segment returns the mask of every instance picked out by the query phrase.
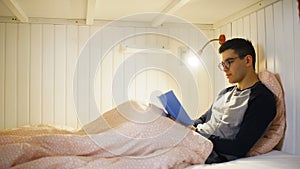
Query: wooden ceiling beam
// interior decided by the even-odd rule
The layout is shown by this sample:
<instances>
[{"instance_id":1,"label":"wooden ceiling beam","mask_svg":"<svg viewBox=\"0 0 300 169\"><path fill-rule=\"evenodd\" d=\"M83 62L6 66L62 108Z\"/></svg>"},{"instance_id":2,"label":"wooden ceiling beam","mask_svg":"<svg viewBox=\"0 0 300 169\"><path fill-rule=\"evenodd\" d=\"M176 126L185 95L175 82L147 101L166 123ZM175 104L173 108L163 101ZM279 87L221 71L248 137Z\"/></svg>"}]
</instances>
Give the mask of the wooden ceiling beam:
<instances>
[{"instance_id":1,"label":"wooden ceiling beam","mask_svg":"<svg viewBox=\"0 0 300 169\"><path fill-rule=\"evenodd\" d=\"M22 22L28 22L28 18L26 14L23 10L22 8L16 0L3 0L3 2L9 9L17 18L19 20Z\"/></svg>"},{"instance_id":2,"label":"wooden ceiling beam","mask_svg":"<svg viewBox=\"0 0 300 169\"><path fill-rule=\"evenodd\" d=\"M152 21L151 26L156 27L160 25L164 22L166 18L166 14L172 14L179 10L181 8L189 2L191 1L189 0L174 0L170 2L160 13L156 18Z\"/></svg>"},{"instance_id":3,"label":"wooden ceiling beam","mask_svg":"<svg viewBox=\"0 0 300 169\"><path fill-rule=\"evenodd\" d=\"M87 9L86 20L86 24L89 25L93 25L95 16L95 12L96 0L87 0Z\"/></svg>"}]
</instances>

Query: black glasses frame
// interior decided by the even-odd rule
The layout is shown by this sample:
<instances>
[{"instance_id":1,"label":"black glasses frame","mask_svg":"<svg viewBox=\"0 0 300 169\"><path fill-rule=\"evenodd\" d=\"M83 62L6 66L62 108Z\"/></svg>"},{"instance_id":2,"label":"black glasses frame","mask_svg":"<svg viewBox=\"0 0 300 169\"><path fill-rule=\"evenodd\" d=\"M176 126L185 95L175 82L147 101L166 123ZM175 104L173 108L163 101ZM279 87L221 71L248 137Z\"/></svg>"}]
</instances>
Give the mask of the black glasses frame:
<instances>
[{"instance_id":1,"label":"black glasses frame","mask_svg":"<svg viewBox=\"0 0 300 169\"><path fill-rule=\"evenodd\" d=\"M231 64L232 63L233 63L235 59L239 58L240 57L236 57L232 58L229 58L225 60L225 61L218 64L218 68L222 71L225 69L223 68L229 69Z\"/></svg>"}]
</instances>

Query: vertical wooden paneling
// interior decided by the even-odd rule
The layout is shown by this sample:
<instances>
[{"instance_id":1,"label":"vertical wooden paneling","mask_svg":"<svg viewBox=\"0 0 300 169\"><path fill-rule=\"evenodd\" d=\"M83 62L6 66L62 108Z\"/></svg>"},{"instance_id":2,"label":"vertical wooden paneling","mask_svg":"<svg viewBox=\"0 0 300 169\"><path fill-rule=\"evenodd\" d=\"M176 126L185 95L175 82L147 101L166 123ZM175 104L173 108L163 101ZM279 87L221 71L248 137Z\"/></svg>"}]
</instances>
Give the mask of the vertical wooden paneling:
<instances>
[{"instance_id":1,"label":"vertical wooden paneling","mask_svg":"<svg viewBox=\"0 0 300 169\"><path fill-rule=\"evenodd\" d=\"M299 55L300 57L300 47L299 49L300 43L300 21L298 5L300 5L295 1L293 1L293 12L294 38L294 45L293 50L294 48L295 66L295 72L299 72L300 70L299 66L298 66L300 63ZM299 121L300 123L300 105L298 104L296 104L295 115L296 116L295 120L296 124L295 129L296 136L295 139L295 143L299 143L300 141L300 137L299 133L300 127ZM295 103L299 103L300 101L300 90L298 86L300 86L300 80L299 75L295 75L295 93L296 98ZM300 154L300 147L299 145L295 147L295 154Z\"/></svg>"},{"instance_id":2,"label":"vertical wooden paneling","mask_svg":"<svg viewBox=\"0 0 300 169\"><path fill-rule=\"evenodd\" d=\"M135 90L136 96L135 96L137 100L144 102L146 101L147 93L148 93L147 86L147 74L145 70L138 72L135 70L136 73L138 73L136 77L135 78L136 82L136 86ZM146 48L146 39L145 34L141 34L141 35L136 36L136 43L135 45L139 48ZM146 63L145 57L143 57L143 59L135 63L140 67L146 67L147 64ZM146 30L146 28L136 28L136 32L138 33L147 31ZM143 56L142 54L138 53L139 54L134 54L134 56Z\"/></svg>"},{"instance_id":3,"label":"vertical wooden paneling","mask_svg":"<svg viewBox=\"0 0 300 169\"><path fill-rule=\"evenodd\" d=\"M101 112L105 112L111 109L113 104L112 103L112 86L113 60L112 49L111 51L112 46L111 46L113 34L113 29L106 29L103 33L103 39L104 39L108 41L104 43L103 41L102 46L102 50L110 48L110 49L107 54L103 56L103 59L100 65L101 67L101 99L102 97L101 104L101 108L100 106Z\"/></svg>"},{"instance_id":4,"label":"vertical wooden paneling","mask_svg":"<svg viewBox=\"0 0 300 169\"><path fill-rule=\"evenodd\" d=\"M215 59L214 66L213 64L214 74L213 76L214 80L214 97L215 99L220 92L220 91L224 89L228 83L227 79L225 79L224 72L222 71L218 68L218 64L222 61L222 58L220 54L219 53ZM218 37L222 31L219 29L215 31L215 33L214 37ZM215 49L218 54L219 45L219 43L215 43ZM237 30L230 30L233 32L237 32ZM237 27L235 26L234 26L235 28ZM235 37L234 35L233 37Z\"/></svg>"},{"instance_id":5,"label":"vertical wooden paneling","mask_svg":"<svg viewBox=\"0 0 300 169\"><path fill-rule=\"evenodd\" d=\"M231 24L227 24L225 25L221 28L221 32L219 33L225 33L226 37L226 39L230 39L232 38L231 35ZM220 69L216 67L217 72L222 81L224 81L224 87L227 86L231 85L225 77L223 72L219 70ZM218 57L221 56L218 51L219 47L220 47L219 43L215 43L217 44L216 52L218 53L218 56L217 55L219 62L217 63L220 63L221 59L222 61L221 57ZM219 90L218 92L220 92Z\"/></svg>"},{"instance_id":6,"label":"vertical wooden paneling","mask_svg":"<svg viewBox=\"0 0 300 169\"><path fill-rule=\"evenodd\" d=\"M170 47L170 40L171 40L169 36L169 29L160 27L156 30L163 35L159 36L158 35L156 40L157 46L159 48L169 49ZM159 94L160 92L164 92L168 90L168 83L172 83L170 82L168 82L168 76L169 76L166 72L161 70L157 70L158 75L157 82L157 89L156 94ZM164 65L167 65L168 61L166 57L166 55L162 54L164 55L159 56L159 62ZM151 98L151 101L155 102L153 103L159 105L161 105L160 104L159 100L156 100L156 98ZM155 95L151 96L154 97L154 96Z\"/></svg>"},{"instance_id":7,"label":"vertical wooden paneling","mask_svg":"<svg viewBox=\"0 0 300 169\"><path fill-rule=\"evenodd\" d=\"M265 16L266 22L265 20L266 26L266 46L265 50L267 63L266 67L269 71L274 72L275 70L275 62L274 55L275 57L274 50L274 26L273 9L273 5L266 7L265 12Z\"/></svg>"},{"instance_id":8,"label":"vertical wooden paneling","mask_svg":"<svg viewBox=\"0 0 300 169\"><path fill-rule=\"evenodd\" d=\"M19 24L18 31L18 84L17 82L18 88L18 102L17 100L18 106L17 105L18 115L18 126L25 125L29 123L29 87L30 89L29 83L30 81L29 76L30 70L29 72L30 64L30 25L28 24Z\"/></svg>"},{"instance_id":9,"label":"vertical wooden paneling","mask_svg":"<svg viewBox=\"0 0 300 169\"><path fill-rule=\"evenodd\" d=\"M258 56L258 60L257 58L258 66L258 71L261 71L265 69L266 68L266 64L265 47L265 33L266 35L265 26L265 16L264 9L263 9L257 12L257 24L258 32L257 30L258 36L257 42L258 46L257 50Z\"/></svg>"},{"instance_id":10,"label":"vertical wooden paneling","mask_svg":"<svg viewBox=\"0 0 300 169\"><path fill-rule=\"evenodd\" d=\"M189 93L193 93L197 92L197 96L199 100L196 106L198 107L193 107L192 102L188 100L183 100L183 103L186 103L185 106L187 110L190 114L192 118L196 118L199 117L199 113L201 112L201 113L205 111L206 110L202 110L208 107L207 105L209 101L211 93L211 89L209 85L206 84L211 84L208 78L208 76L203 76L203 72L207 73L203 66L204 63L197 60L198 62L199 63L195 66L191 66L189 62L188 64L187 62L186 67L190 69L191 72L194 77L193 78L195 82L191 82L191 83L195 83L197 86L197 91L195 91L189 90ZM189 42L191 51L187 51L187 59L190 58L195 58L197 57L197 53L193 53L192 49L199 49L201 45L200 45L203 40L207 41L207 39L203 33L201 32L200 36L199 33L200 30L195 30L197 29L190 28L188 32L189 32ZM209 97L204 98L200 96L205 95ZM204 81L209 82L207 83L203 83Z\"/></svg>"},{"instance_id":11,"label":"vertical wooden paneling","mask_svg":"<svg viewBox=\"0 0 300 169\"><path fill-rule=\"evenodd\" d=\"M42 66L42 123L45 124L53 124L54 122L54 76L55 72L54 65L54 44L55 46L54 37L54 25L50 24L45 24L44 23L42 33L43 31L42 47L43 51Z\"/></svg>"},{"instance_id":12,"label":"vertical wooden paneling","mask_svg":"<svg viewBox=\"0 0 300 169\"><path fill-rule=\"evenodd\" d=\"M244 31L243 18L239 19L237 21L237 36L240 37L244 37Z\"/></svg>"},{"instance_id":13,"label":"vertical wooden paneling","mask_svg":"<svg viewBox=\"0 0 300 169\"><path fill-rule=\"evenodd\" d=\"M6 121L5 127L8 128L15 127L17 124L17 71L17 39L18 31L17 24L12 24L8 23L7 25L6 23L6 49L5 56L6 54L5 62L6 66L5 77L5 123Z\"/></svg>"},{"instance_id":14,"label":"vertical wooden paneling","mask_svg":"<svg viewBox=\"0 0 300 169\"><path fill-rule=\"evenodd\" d=\"M158 79L159 75L158 71L154 68L154 69L149 67L151 66L148 64L145 66L149 69L146 71L147 81L147 91L146 98L147 102L151 102L151 95L152 97L152 98L156 98L152 96L156 90L158 90ZM157 29L151 28L147 28L147 32L154 32L154 34L148 34L145 36L146 40L146 44L147 48L159 48L157 45L157 37L159 37L155 34L156 30ZM146 63L152 63L158 60L159 60L158 55L159 54L146 54ZM147 61L150 60L151 60L151 62Z\"/></svg>"},{"instance_id":15,"label":"vertical wooden paneling","mask_svg":"<svg viewBox=\"0 0 300 169\"><path fill-rule=\"evenodd\" d=\"M211 75L213 79L213 87L214 93L213 97L216 98L220 91L221 90L223 89L225 85L222 80L223 74L222 74L223 72L218 69L218 65L222 60L222 58L220 54L216 57L214 58L214 62L212 66L213 72L213 74ZM218 36L221 32L221 28L217 28L219 29L216 29L213 36L214 38ZM213 46L215 51L217 51L219 54L217 45L214 42ZM234 26L235 30L231 30L232 33L234 31L236 33L236 24L232 24L232 29Z\"/></svg>"},{"instance_id":16,"label":"vertical wooden paneling","mask_svg":"<svg viewBox=\"0 0 300 169\"><path fill-rule=\"evenodd\" d=\"M163 92L162 93L168 90L168 76L167 72L163 71L159 71L160 76L158 78L158 84L157 84L159 87L159 91ZM166 55L162 55L164 56L161 56L160 60L163 64L167 65L168 61ZM158 102L157 104L159 104Z\"/></svg>"},{"instance_id":17,"label":"vertical wooden paneling","mask_svg":"<svg viewBox=\"0 0 300 169\"><path fill-rule=\"evenodd\" d=\"M243 19L243 30L244 28L243 33L243 37L249 40L251 40L250 37L250 16L248 15L249 16L245 16Z\"/></svg>"},{"instance_id":18,"label":"vertical wooden paneling","mask_svg":"<svg viewBox=\"0 0 300 169\"><path fill-rule=\"evenodd\" d=\"M282 76L284 73L283 71L284 67L282 64L284 59L285 59L284 49L282 48L283 46L284 41L283 40L283 17L282 13L283 13L282 5L282 1L280 1L274 4L274 41L275 45L274 47L275 55L274 53L275 59L275 72Z\"/></svg>"},{"instance_id":19,"label":"vertical wooden paneling","mask_svg":"<svg viewBox=\"0 0 300 169\"><path fill-rule=\"evenodd\" d=\"M214 92L213 88L214 82L214 75L215 67L213 66L215 62L216 57L218 57L217 52L214 48L212 48L208 47L204 52L204 55L201 55L200 57L202 61L203 65L205 65L206 70L209 78L209 82L211 83L210 88L208 89L210 93L208 96L208 99L206 99L207 104L211 104L212 101L214 97ZM207 31L203 31L203 32L207 38L203 40L207 41L214 38L214 31L212 30L205 30ZM198 81L199 84L204 82L201 79L201 77L199 77ZM203 46L205 42L201 42L200 46L199 44L199 49L202 48L202 44ZM227 36L226 34L222 29L221 33L225 34L226 38ZM199 115L200 116L203 112L199 112L198 116ZM206 54L207 53L209 54Z\"/></svg>"},{"instance_id":20,"label":"vertical wooden paneling","mask_svg":"<svg viewBox=\"0 0 300 169\"><path fill-rule=\"evenodd\" d=\"M42 101L42 49L42 26L39 24L32 24L31 27L31 33L30 31L31 38L30 49L31 53L30 64L30 123L33 124L39 124L41 123Z\"/></svg>"},{"instance_id":21,"label":"vertical wooden paneling","mask_svg":"<svg viewBox=\"0 0 300 169\"><path fill-rule=\"evenodd\" d=\"M223 34L224 34L226 38L227 39L231 39L232 35L231 37L231 30L232 32L231 28L231 24L227 24L225 25L220 28L220 32L218 33Z\"/></svg>"},{"instance_id":22,"label":"vertical wooden paneling","mask_svg":"<svg viewBox=\"0 0 300 169\"><path fill-rule=\"evenodd\" d=\"M234 38L238 37L238 25L237 21L234 21L231 23L232 27L231 34L232 32L231 36L232 34L232 38Z\"/></svg>"},{"instance_id":23,"label":"vertical wooden paneling","mask_svg":"<svg viewBox=\"0 0 300 169\"><path fill-rule=\"evenodd\" d=\"M5 67L6 69L5 60L5 51L6 53L5 37L6 27L4 23L0 23L0 129L4 129L5 127Z\"/></svg>"},{"instance_id":24,"label":"vertical wooden paneling","mask_svg":"<svg viewBox=\"0 0 300 169\"><path fill-rule=\"evenodd\" d=\"M116 103L116 100L119 98L124 98L124 73L122 70L121 74L116 75L117 70L119 70L120 66L124 61L124 57L122 51L121 53L119 44L115 44L115 45L112 50L113 55L112 62L112 81L111 85L113 85L114 79L115 81L117 77L117 79L122 81L120 82L122 83L116 84L118 86L113 86L111 87L116 87L121 89L122 92L121 92L116 95L113 95L112 100L113 98L112 107L118 106L116 105L121 103ZM113 41L121 41L122 39L123 33L123 29L119 27L114 27L113 29L112 27L113 37ZM114 89L115 88L112 88L112 92ZM122 69L124 68L123 66Z\"/></svg>"},{"instance_id":25,"label":"vertical wooden paneling","mask_svg":"<svg viewBox=\"0 0 300 169\"><path fill-rule=\"evenodd\" d=\"M90 88L94 90L91 90L90 89L90 94L91 98L95 99L97 106L98 107L93 107L92 105L94 100L91 100L90 105L91 105L90 116L90 120L95 120L100 115L99 112L100 104L101 98L100 100L101 86L101 79L99 70L97 70L98 67L96 66L99 66L94 63L100 63L101 50L102 44L102 32L97 32L98 29L99 31L99 27L93 26L89 28L91 29L90 30L91 36L94 36L91 38L90 57L91 55L90 77L91 85L90 83ZM91 73L95 71L96 71L96 75Z\"/></svg>"},{"instance_id":26,"label":"vertical wooden paneling","mask_svg":"<svg viewBox=\"0 0 300 169\"><path fill-rule=\"evenodd\" d=\"M258 39L257 35L258 37L257 28L257 13L253 13L251 14L250 15L250 40L252 43L256 52L256 61L255 66L257 73L258 71L258 65L259 67L258 61L259 63L258 58Z\"/></svg>"},{"instance_id":27,"label":"vertical wooden paneling","mask_svg":"<svg viewBox=\"0 0 300 169\"><path fill-rule=\"evenodd\" d=\"M129 84L128 84L124 82L123 86L124 90L124 95L129 97L127 98L129 99L134 99L136 95L135 91L136 85L134 78L133 81ZM124 65L124 79L129 79L132 77L129 77L129 72L134 72L135 70L135 65ZM134 37L127 37L123 42L124 46L134 47L136 43L136 38ZM127 27L123 29L123 34L125 35L134 34L135 32L135 28L131 27ZM124 53L123 52L124 61L130 57L131 55L132 54Z\"/></svg>"},{"instance_id":28,"label":"vertical wooden paneling","mask_svg":"<svg viewBox=\"0 0 300 169\"><path fill-rule=\"evenodd\" d=\"M66 56L66 26L64 25L56 25L54 29L55 29L55 33L54 42L55 46L54 69L55 73L54 84L54 123L57 124L61 125L65 125L66 119L66 112L65 114L66 108Z\"/></svg>"},{"instance_id":29,"label":"vertical wooden paneling","mask_svg":"<svg viewBox=\"0 0 300 169\"><path fill-rule=\"evenodd\" d=\"M300 58L299 60L300 52L300 47L299 49L300 43L300 19L298 11L299 10L298 6L299 4L295 1L293 1L293 6L294 32L294 38L295 36L294 42L294 46L295 68L295 72L300 72L300 69L298 65L300 64ZM295 143L299 143L300 141L300 135L298 134L300 129L300 123L299 125L300 119L300 105L298 104L296 104L296 108L295 113L296 116L295 121L295 132L296 134ZM300 80L299 76L295 75L295 94L296 98L295 103L299 103L300 101L300 90L298 86L300 85ZM300 155L300 147L298 144L295 149L295 154L296 154Z\"/></svg>"},{"instance_id":30,"label":"vertical wooden paneling","mask_svg":"<svg viewBox=\"0 0 300 169\"><path fill-rule=\"evenodd\" d=\"M76 86L73 86L73 82L75 73L75 67L76 61L78 57L78 26L73 25L68 25L67 27L66 48L67 56L66 61L67 59L66 66L67 67L66 74L66 125L75 128L77 128L77 115L75 110L75 106L73 90Z\"/></svg>"},{"instance_id":31,"label":"vertical wooden paneling","mask_svg":"<svg viewBox=\"0 0 300 169\"><path fill-rule=\"evenodd\" d=\"M77 83L78 87L77 104L78 111L77 111L80 123L85 124L89 122L89 95L90 97L89 89L90 85L89 80L89 75L90 55L90 44L86 42L88 40L90 36L89 27L87 26L80 26L79 29L79 43L80 53L80 57L84 56L84 59L80 60L81 61L77 63L78 70L77 75L78 79Z\"/></svg>"},{"instance_id":32,"label":"vertical wooden paneling","mask_svg":"<svg viewBox=\"0 0 300 169\"><path fill-rule=\"evenodd\" d=\"M295 141L296 131L295 127L296 125L295 104L296 106L295 99L295 65L294 67L295 62L294 49L293 50L294 44L293 15L292 4L292 0L284 0L283 3L283 32L282 32L284 36L283 40L284 44L283 43L284 55L285 58L282 63L284 67L283 71L284 73L282 76L283 85L285 92L286 109L287 115L287 119L288 123L285 138L284 150L291 153L295 153L296 142Z\"/></svg>"}]
</instances>

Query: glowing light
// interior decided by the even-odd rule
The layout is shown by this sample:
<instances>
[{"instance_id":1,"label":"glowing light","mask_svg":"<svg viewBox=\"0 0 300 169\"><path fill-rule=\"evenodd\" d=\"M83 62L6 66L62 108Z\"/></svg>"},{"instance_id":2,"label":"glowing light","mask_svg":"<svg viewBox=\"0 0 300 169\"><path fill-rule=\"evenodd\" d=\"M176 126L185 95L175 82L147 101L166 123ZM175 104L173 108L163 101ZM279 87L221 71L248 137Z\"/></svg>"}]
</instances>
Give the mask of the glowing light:
<instances>
[{"instance_id":1,"label":"glowing light","mask_svg":"<svg viewBox=\"0 0 300 169\"><path fill-rule=\"evenodd\" d=\"M197 67L199 65L199 61L197 57L193 56L189 56L187 59L187 63L192 66L195 67Z\"/></svg>"}]
</instances>

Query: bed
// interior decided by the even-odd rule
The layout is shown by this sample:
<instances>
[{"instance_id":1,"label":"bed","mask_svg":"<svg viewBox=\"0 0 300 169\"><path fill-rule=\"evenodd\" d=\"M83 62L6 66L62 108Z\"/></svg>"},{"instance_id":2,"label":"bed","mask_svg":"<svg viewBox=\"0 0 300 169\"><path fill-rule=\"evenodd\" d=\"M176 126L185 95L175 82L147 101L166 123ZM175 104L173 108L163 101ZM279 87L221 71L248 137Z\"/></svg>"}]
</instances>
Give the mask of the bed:
<instances>
[{"instance_id":1,"label":"bed","mask_svg":"<svg viewBox=\"0 0 300 169\"><path fill-rule=\"evenodd\" d=\"M95 120L85 125L79 130L70 130L49 125L27 126L3 130L0 130L0 169L9 168L78 168L135 168L139 169L144 168L187 168L191 169L198 168L266 168L270 169L279 168L300 168L300 157L287 154L273 149L282 139L284 135L285 124L285 110L282 90L278 82L273 74L269 72L263 72L259 77L273 92L277 98L277 112L276 116L265 135L255 144L248 154L249 158L243 158L233 161L224 163L208 165L204 164L213 147L211 141L197 133L163 115L163 110L153 105L143 106L136 102L132 101L126 102L100 116Z\"/></svg>"},{"instance_id":2,"label":"bed","mask_svg":"<svg viewBox=\"0 0 300 169\"><path fill-rule=\"evenodd\" d=\"M143 168L160 169L175 168L198 169L224 169L222 168L239 169L255 168L262 169L299 169L300 165L300 156L291 155L280 151L274 150L266 154L243 158L228 162L216 164L204 164L205 160L213 148L211 142L195 132L182 126L167 118L163 117L157 119L149 124L140 126L136 124L130 124L126 122L114 127L115 133L111 129L107 130L106 127L99 128L95 126L99 121L99 119L88 125L86 129L90 134L86 135L82 130L72 131L52 126L45 125L33 126L26 126L0 131L0 168L26 169L27 168L121 168L139 169ZM111 114L114 121L123 121L117 116ZM152 135L157 137L148 137Z\"/></svg>"},{"instance_id":3,"label":"bed","mask_svg":"<svg viewBox=\"0 0 300 169\"><path fill-rule=\"evenodd\" d=\"M193 165L186 168L187 169L255 169L253 168L260 169L299 169L300 167L300 156L297 156L282 152L283 151L274 150L270 152L265 154L252 157L243 158L236 160L228 162L216 164L206 165Z\"/></svg>"}]
</instances>

